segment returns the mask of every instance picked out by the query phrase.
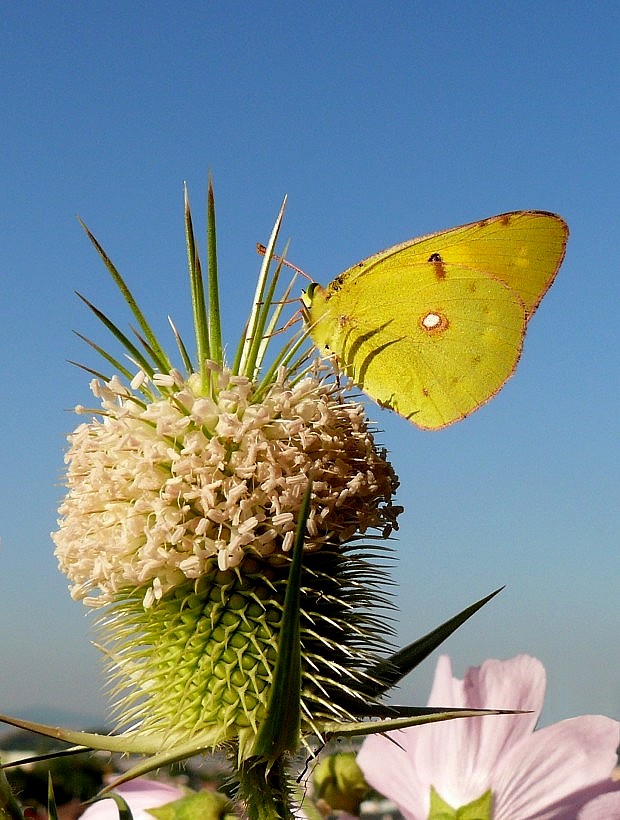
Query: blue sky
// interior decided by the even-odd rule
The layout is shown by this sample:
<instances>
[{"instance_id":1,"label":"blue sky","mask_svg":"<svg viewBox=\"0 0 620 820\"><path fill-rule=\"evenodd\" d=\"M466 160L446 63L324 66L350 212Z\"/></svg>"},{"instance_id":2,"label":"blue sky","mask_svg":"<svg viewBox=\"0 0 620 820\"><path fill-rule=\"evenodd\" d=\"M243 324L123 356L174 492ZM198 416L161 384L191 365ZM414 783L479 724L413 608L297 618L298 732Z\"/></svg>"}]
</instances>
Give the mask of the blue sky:
<instances>
[{"instance_id":1,"label":"blue sky","mask_svg":"<svg viewBox=\"0 0 620 820\"><path fill-rule=\"evenodd\" d=\"M0 481L0 618L3 625L0 711L29 717L41 705L99 718L106 712L98 654L83 606L70 600L49 539L60 498L64 436L79 422L69 408L89 401L88 378L64 360L96 361L70 329L108 341L72 293L78 289L119 320L127 314L74 216L83 216L130 283L154 324L165 332L167 314L189 326L181 187L188 180L197 226L201 226L208 170L214 173L225 333L231 347L239 335L258 267L254 243L266 239L284 193L290 197L283 234L292 240L289 256L322 284L366 255L411 237L514 209L531 208L560 212L571 228L567 257L556 283L531 322L519 371L497 398L467 420L439 433L424 433L368 402L401 478L400 502L405 505L394 573L399 585L398 640L408 642L503 583L507 589L445 644L458 673L486 659L528 652L544 661L549 680L543 723L587 712L620 717L618 503L618 299L619 7L613 3L481 3L462 8L457 3L182 3L38 3L5 5L0 40L0 174L0 339L5 377L0 429L3 465ZM433 666L431 661L401 687L400 702L425 702Z\"/></svg>"}]
</instances>

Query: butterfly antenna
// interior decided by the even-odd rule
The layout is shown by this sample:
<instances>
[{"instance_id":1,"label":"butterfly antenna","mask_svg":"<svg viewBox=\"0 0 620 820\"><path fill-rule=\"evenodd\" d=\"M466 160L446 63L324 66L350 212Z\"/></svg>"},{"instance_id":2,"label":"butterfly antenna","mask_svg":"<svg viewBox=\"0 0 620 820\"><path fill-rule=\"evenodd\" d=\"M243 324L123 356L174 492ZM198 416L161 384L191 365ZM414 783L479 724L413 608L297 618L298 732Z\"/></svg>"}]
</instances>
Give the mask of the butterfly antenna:
<instances>
[{"instance_id":1,"label":"butterfly antenna","mask_svg":"<svg viewBox=\"0 0 620 820\"><path fill-rule=\"evenodd\" d=\"M295 325L301 320L303 319L303 312L301 308L298 309L289 319L286 323L281 330L284 331L289 329ZM299 301L297 300L291 300L294 301Z\"/></svg>"},{"instance_id":2,"label":"butterfly antenna","mask_svg":"<svg viewBox=\"0 0 620 820\"><path fill-rule=\"evenodd\" d=\"M265 335L265 338L272 338L288 330L299 322L302 318L302 311L300 307L293 315L285 324L285 325L274 330L270 333ZM296 300L290 300L286 303L290 303Z\"/></svg>"},{"instance_id":3,"label":"butterfly antenna","mask_svg":"<svg viewBox=\"0 0 620 820\"><path fill-rule=\"evenodd\" d=\"M311 277L304 271L286 259L276 254L273 254L272 257L273 260L280 262L288 267L298 274L304 277L309 281L313 281ZM264 256L266 253L266 246L258 242L256 246L258 254Z\"/></svg>"}]
</instances>

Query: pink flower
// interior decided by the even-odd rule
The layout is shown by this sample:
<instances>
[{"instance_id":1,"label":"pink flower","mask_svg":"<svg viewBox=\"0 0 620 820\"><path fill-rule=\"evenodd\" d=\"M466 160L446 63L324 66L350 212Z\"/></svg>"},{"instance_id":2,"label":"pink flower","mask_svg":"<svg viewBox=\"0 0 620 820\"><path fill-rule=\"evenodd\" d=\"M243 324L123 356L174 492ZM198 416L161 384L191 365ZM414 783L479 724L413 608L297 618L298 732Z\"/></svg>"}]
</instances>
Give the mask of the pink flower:
<instances>
[{"instance_id":1,"label":"pink flower","mask_svg":"<svg viewBox=\"0 0 620 820\"><path fill-rule=\"evenodd\" d=\"M153 814L148 813L148 809L156 808L181 798L185 794L182 790L176 787L144 778L138 778L121 785L113 790L125 800L131 811L133 820L154 820ZM119 815L116 803L110 799L105 799L97 802L88 807L81 817L85 820L118 820Z\"/></svg>"},{"instance_id":2,"label":"pink flower","mask_svg":"<svg viewBox=\"0 0 620 820\"><path fill-rule=\"evenodd\" d=\"M488 660L479 667L469 669L463 681L452 677L450 660L446 655L439 658L429 702L431 706L531 710L532 714L461 719L390 732L387 736L371 735L366 739L358 756L358 762L369 784L396 803L407 820L426 820L429 816L431 786L452 808L457 809L479 798L490 788L493 800L492 819L498 820L620 820L620 784L611 781L611 773L616 761L615 751L620 739L620 723L606 717L590 715L565 720L537 731L533 731L544 701L545 671L539 660L526 655L520 655L507 661Z\"/></svg>"}]
</instances>

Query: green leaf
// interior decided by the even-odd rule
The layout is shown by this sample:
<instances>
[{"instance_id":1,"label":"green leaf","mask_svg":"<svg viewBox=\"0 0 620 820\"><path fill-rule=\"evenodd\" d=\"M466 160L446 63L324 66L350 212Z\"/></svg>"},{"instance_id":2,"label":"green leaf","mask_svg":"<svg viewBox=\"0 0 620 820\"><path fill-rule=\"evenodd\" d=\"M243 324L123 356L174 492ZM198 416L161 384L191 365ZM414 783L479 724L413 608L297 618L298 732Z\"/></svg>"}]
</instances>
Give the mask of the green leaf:
<instances>
[{"instance_id":1,"label":"green leaf","mask_svg":"<svg viewBox=\"0 0 620 820\"><path fill-rule=\"evenodd\" d=\"M431 632L395 653L390 657L377 664L369 670L369 675L378 682L375 686L371 685L369 694L375 698L384 694L424 660L460 626L503 589L503 586L484 598L473 604L435 629Z\"/></svg>"},{"instance_id":2,"label":"green leaf","mask_svg":"<svg viewBox=\"0 0 620 820\"><path fill-rule=\"evenodd\" d=\"M266 303L264 297L269 279L269 270L274 250L283 218L286 202L285 197L268 241L259 274L249 319L235 357L232 369L233 373L246 376L251 379L256 378L255 365L261 340L259 327L265 327L265 310L269 311L269 307ZM274 276L278 274L278 268Z\"/></svg>"},{"instance_id":3,"label":"green leaf","mask_svg":"<svg viewBox=\"0 0 620 820\"><path fill-rule=\"evenodd\" d=\"M217 820L233 814L233 807L228 797L220 792L215 792L204 790L197 793L189 794L172 802L156 808L148 809L149 813L159 820Z\"/></svg>"},{"instance_id":4,"label":"green leaf","mask_svg":"<svg viewBox=\"0 0 620 820\"><path fill-rule=\"evenodd\" d=\"M61 728L0 714L0 721L7 724L68 743L76 744L80 751L94 749L131 754L149 754L160 750L165 736L155 735L146 736L138 734L104 735Z\"/></svg>"},{"instance_id":5,"label":"green leaf","mask_svg":"<svg viewBox=\"0 0 620 820\"><path fill-rule=\"evenodd\" d=\"M74 331L75 335L90 346L116 369L116 371L124 375L130 382L134 374L117 359L107 352L101 347L87 337L77 331ZM94 375L98 378L105 382L109 381L110 377L102 374L78 362L68 362Z\"/></svg>"},{"instance_id":6,"label":"green leaf","mask_svg":"<svg viewBox=\"0 0 620 820\"><path fill-rule=\"evenodd\" d=\"M167 373L172 367L163 349L159 343L154 333L124 280L99 243L84 222L80 218L79 222L102 259L114 281L138 323L155 354L158 370Z\"/></svg>"},{"instance_id":7,"label":"green leaf","mask_svg":"<svg viewBox=\"0 0 620 820\"><path fill-rule=\"evenodd\" d=\"M182 338L172 319L168 315L168 320L174 335L187 375L189 376L194 372L194 368Z\"/></svg>"},{"instance_id":8,"label":"green leaf","mask_svg":"<svg viewBox=\"0 0 620 820\"><path fill-rule=\"evenodd\" d=\"M156 361L151 364L144 356L141 352L117 326L99 309L81 294L76 291L76 294L93 312L97 317L125 348L128 353L144 371L147 375L152 376L156 368L165 374L170 368L166 362Z\"/></svg>"},{"instance_id":9,"label":"green leaf","mask_svg":"<svg viewBox=\"0 0 620 820\"><path fill-rule=\"evenodd\" d=\"M498 715L512 715L525 713L517 710L474 709L440 708L422 708L414 707L414 711L419 714L378 721L328 722L321 724L322 733L325 739L341 736L352 737L407 728L411 726L462 718ZM409 707L400 707L406 712Z\"/></svg>"},{"instance_id":10,"label":"green leaf","mask_svg":"<svg viewBox=\"0 0 620 820\"><path fill-rule=\"evenodd\" d=\"M211 175L209 175L208 186L207 211L207 242L209 310L208 317L210 352L213 360L222 363L223 356L220 314L216 235L215 207L213 187Z\"/></svg>"},{"instance_id":11,"label":"green leaf","mask_svg":"<svg viewBox=\"0 0 620 820\"><path fill-rule=\"evenodd\" d=\"M119 794L113 793L108 793L97 796L88 802L88 804L92 804L101 800L108 799L112 799L115 803L117 807L119 820L132 820L132 814L130 809L126 802Z\"/></svg>"},{"instance_id":12,"label":"green leaf","mask_svg":"<svg viewBox=\"0 0 620 820\"><path fill-rule=\"evenodd\" d=\"M106 794L123 783L127 782L156 770L184 760L195 755L205 754L213 751L212 737L200 734L189 740L143 759L117 777L100 792L101 795ZM160 738L155 744L151 744L152 735L147 739L148 749L137 747L137 753L147 754L155 751L155 746L161 748L165 738ZM93 748L106 748L101 745Z\"/></svg>"},{"instance_id":13,"label":"green leaf","mask_svg":"<svg viewBox=\"0 0 620 820\"><path fill-rule=\"evenodd\" d=\"M54 793L52 779L51 774L48 770L48 787L47 802L48 820L58 820L58 815L56 803Z\"/></svg>"},{"instance_id":14,"label":"green leaf","mask_svg":"<svg viewBox=\"0 0 620 820\"><path fill-rule=\"evenodd\" d=\"M292 338L285 346L281 348L268 370L262 378L260 384L255 393L255 400L259 401L268 390L275 380L277 376L277 371L279 367L284 366L290 374L297 374L297 378L301 378L304 374L302 369L310 360L311 355L315 348L307 346L295 362L291 362L293 358L308 339L308 330L304 328L297 336ZM286 299L290 291L290 287L284 297Z\"/></svg>"},{"instance_id":15,"label":"green leaf","mask_svg":"<svg viewBox=\"0 0 620 820\"><path fill-rule=\"evenodd\" d=\"M432 785L431 792L430 808L428 820L492 820L492 793L490 789L474 801L456 809L450 806L438 793Z\"/></svg>"},{"instance_id":16,"label":"green leaf","mask_svg":"<svg viewBox=\"0 0 620 820\"><path fill-rule=\"evenodd\" d=\"M24 820L24 816L20 805L14 796L10 785L3 770L3 767L0 767L0 820Z\"/></svg>"},{"instance_id":17,"label":"green leaf","mask_svg":"<svg viewBox=\"0 0 620 820\"><path fill-rule=\"evenodd\" d=\"M89 750L87 747L81 746L59 749L49 752L18 759L5 764L1 764L0 767L6 769L18 766L26 766L47 760L55 760L64 757L80 755Z\"/></svg>"},{"instance_id":18,"label":"green leaf","mask_svg":"<svg viewBox=\"0 0 620 820\"><path fill-rule=\"evenodd\" d=\"M208 379L205 363L211 356L209 340L209 326L207 314L205 292L200 261L195 240L187 189L185 187L185 225L191 297L196 344L197 365L202 377L202 388L207 393Z\"/></svg>"},{"instance_id":19,"label":"green leaf","mask_svg":"<svg viewBox=\"0 0 620 820\"><path fill-rule=\"evenodd\" d=\"M304 540L312 490L312 480L310 480L300 509L282 616L277 657L270 691L267 715L259 731L253 750L253 755L267 760L274 760L284 753L296 751L299 745L300 723L301 675L300 624L300 594Z\"/></svg>"},{"instance_id":20,"label":"green leaf","mask_svg":"<svg viewBox=\"0 0 620 820\"><path fill-rule=\"evenodd\" d=\"M455 820L456 816L456 810L442 798L432 785L430 791L430 806L428 820Z\"/></svg>"}]
</instances>

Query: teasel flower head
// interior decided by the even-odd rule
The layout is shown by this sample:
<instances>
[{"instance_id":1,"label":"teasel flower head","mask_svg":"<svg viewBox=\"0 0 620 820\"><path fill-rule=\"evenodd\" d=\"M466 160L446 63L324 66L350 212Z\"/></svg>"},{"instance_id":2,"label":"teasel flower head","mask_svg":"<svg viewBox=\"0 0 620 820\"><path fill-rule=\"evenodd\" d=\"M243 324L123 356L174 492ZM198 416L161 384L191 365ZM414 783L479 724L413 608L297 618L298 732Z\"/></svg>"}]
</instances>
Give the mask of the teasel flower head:
<instances>
[{"instance_id":1,"label":"teasel flower head","mask_svg":"<svg viewBox=\"0 0 620 820\"><path fill-rule=\"evenodd\" d=\"M266 773L300 744L312 748L335 730L361 718L379 693L376 676L390 633L388 580L384 570L389 551L387 543L401 509L392 503L398 480L359 401L350 398L328 364L316 363L302 323L295 334L279 333L294 282L277 296L282 263L272 257L282 213L267 247L250 316L233 362L225 362L219 316L213 192L210 186L208 218L208 288L204 286L187 199L186 230L196 347L193 358L173 324L181 367L166 354L123 279L92 235L88 232L139 324L135 342L93 304L86 302L127 351L130 367L90 341L112 367L111 375L92 371L91 388L99 407L75 409L86 419L70 434L66 462L66 492L54 538L59 566L69 579L72 596L94 611L119 733L133 741L130 749L178 758L203 750L224 749L239 769L256 770L256 761L266 761Z\"/></svg>"}]
</instances>

